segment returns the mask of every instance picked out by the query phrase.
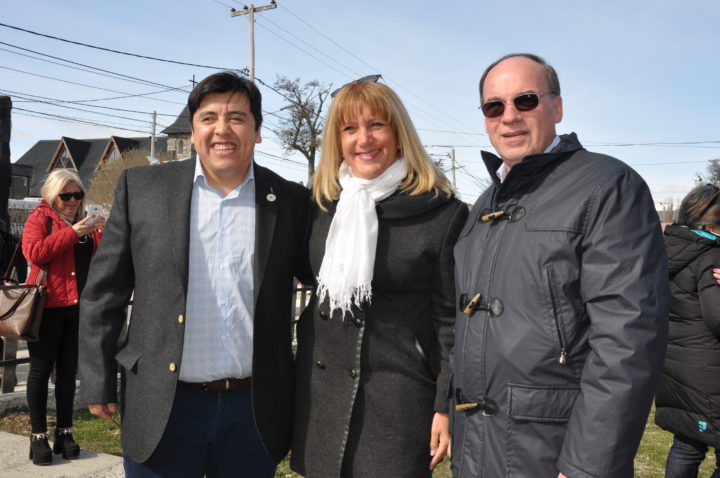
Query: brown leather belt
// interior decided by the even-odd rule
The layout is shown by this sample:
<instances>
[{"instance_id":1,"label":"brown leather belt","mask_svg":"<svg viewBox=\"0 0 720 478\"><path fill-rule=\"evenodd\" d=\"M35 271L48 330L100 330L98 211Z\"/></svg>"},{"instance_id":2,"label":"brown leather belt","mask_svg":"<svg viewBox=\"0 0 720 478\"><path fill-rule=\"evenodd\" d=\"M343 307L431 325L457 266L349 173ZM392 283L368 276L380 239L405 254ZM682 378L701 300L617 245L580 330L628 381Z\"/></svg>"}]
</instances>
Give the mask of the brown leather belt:
<instances>
[{"instance_id":1,"label":"brown leather belt","mask_svg":"<svg viewBox=\"0 0 720 478\"><path fill-rule=\"evenodd\" d=\"M178 380L179 384L200 388L207 391L220 392L235 390L247 387L251 385L252 380L251 376L246 378L240 379L230 378L217 380L209 382L186 382Z\"/></svg>"}]
</instances>

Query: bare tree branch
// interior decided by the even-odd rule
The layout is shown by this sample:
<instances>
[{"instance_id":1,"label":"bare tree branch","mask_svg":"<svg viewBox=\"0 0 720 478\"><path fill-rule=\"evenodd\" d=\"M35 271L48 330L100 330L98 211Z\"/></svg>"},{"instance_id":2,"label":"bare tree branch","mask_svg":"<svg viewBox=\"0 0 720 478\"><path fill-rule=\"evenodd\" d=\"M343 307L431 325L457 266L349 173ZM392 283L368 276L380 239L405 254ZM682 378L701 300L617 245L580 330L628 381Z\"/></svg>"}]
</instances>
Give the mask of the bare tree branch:
<instances>
[{"instance_id":1,"label":"bare tree branch","mask_svg":"<svg viewBox=\"0 0 720 478\"><path fill-rule=\"evenodd\" d=\"M289 113L288 118L280 120L281 126L279 133L279 138L286 152L298 151L305 157L308 163L308 186L314 173L316 154L320 144L323 125L322 109L331 90L331 85L325 85L314 79L301 85L299 77L293 80L283 76L277 76L274 87L283 92L292 100L285 106Z\"/></svg>"}]
</instances>

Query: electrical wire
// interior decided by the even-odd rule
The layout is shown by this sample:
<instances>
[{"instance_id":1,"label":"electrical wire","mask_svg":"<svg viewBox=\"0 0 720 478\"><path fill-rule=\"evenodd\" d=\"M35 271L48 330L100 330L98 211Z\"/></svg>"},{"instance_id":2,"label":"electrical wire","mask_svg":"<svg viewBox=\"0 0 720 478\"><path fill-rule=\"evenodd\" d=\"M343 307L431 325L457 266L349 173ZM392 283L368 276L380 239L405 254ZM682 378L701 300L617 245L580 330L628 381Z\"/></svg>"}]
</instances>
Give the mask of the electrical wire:
<instances>
[{"instance_id":1,"label":"electrical wire","mask_svg":"<svg viewBox=\"0 0 720 478\"><path fill-rule=\"evenodd\" d=\"M260 18L262 22L267 22L273 25L276 29L281 30L303 44L315 51L326 57L347 70L356 78L364 75L355 71L350 67L344 64L320 49L315 47L301 38L271 20L266 15ZM300 48L295 44L283 38L287 42L292 44L292 45L308 54L308 52ZM347 77L352 78L348 75L341 72L340 73ZM276 31L269 29L267 29L273 33ZM264 25L260 25L265 29Z\"/></svg>"},{"instance_id":2,"label":"electrical wire","mask_svg":"<svg viewBox=\"0 0 720 478\"><path fill-rule=\"evenodd\" d=\"M0 27L4 27L20 31L39 36L56 40L89 48L95 49L128 56L146 59L163 62L206 69L234 71L238 71L238 69L213 66L177 61L142 55L101 47L58 37L33 31L15 26L9 25L4 23L0 23Z\"/></svg>"},{"instance_id":3,"label":"electrical wire","mask_svg":"<svg viewBox=\"0 0 720 478\"><path fill-rule=\"evenodd\" d=\"M42 58L38 58L1 48L0 50L10 53L57 65L82 71L98 75L142 84L150 86L168 87L168 85L164 85L115 72L87 65L28 49L0 41L1 44L32 53L68 63L69 65L55 62ZM78 65L84 68L80 68L71 65Z\"/></svg>"},{"instance_id":4,"label":"electrical wire","mask_svg":"<svg viewBox=\"0 0 720 478\"><path fill-rule=\"evenodd\" d=\"M114 129L118 129L135 132L150 134L150 132L146 130L125 128L121 126L105 124L81 119L41 112L20 108L13 108L13 111L18 111L25 115L43 119L60 120L63 122L71 122ZM28 114L26 113L34 113L34 115Z\"/></svg>"},{"instance_id":5,"label":"electrical wire","mask_svg":"<svg viewBox=\"0 0 720 478\"><path fill-rule=\"evenodd\" d=\"M6 94L26 99L26 101L43 103L50 102L49 104L60 103L80 104L81 105L96 108L125 112L150 115L154 114L152 112L132 110L96 105L88 105L81 101L62 100L36 95L29 94L10 90L0 89L0 91ZM178 114L172 114L156 113L157 116L162 116L174 118L177 118ZM34 98L40 98L40 100ZM41 101L42 100L48 100L46 101Z\"/></svg>"},{"instance_id":6,"label":"electrical wire","mask_svg":"<svg viewBox=\"0 0 720 478\"><path fill-rule=\"evenodd\" d=\"M32 76L48 79L65 83L72 84L98 90L121 94L129 95L129 93L95 86L85 84L71 81L34 73L29 72L0 65L0 69L3 69L17 72ZM184 103L174 102L176 101L165 100L157 98L153 98L154 101L158 101L163 102L181 105L184 105Z\"/></svg>"}]
</instances>

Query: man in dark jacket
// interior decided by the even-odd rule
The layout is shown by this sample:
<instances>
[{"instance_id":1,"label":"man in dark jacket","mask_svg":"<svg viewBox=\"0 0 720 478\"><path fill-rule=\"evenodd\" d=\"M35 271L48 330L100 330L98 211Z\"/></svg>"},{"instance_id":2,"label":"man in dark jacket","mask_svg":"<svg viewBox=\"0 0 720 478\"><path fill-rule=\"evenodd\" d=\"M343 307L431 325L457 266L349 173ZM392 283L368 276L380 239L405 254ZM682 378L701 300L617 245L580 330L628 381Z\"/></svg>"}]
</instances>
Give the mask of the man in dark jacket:
<instances>
[{"instance_id":1,"label":"man in dark jacket","mask_svg":"<svg viewBox=\"0 0 720 478\"><path fill-rule=\"evenodd\" d=\"M574 134L557 136L554 125L562 120L562 102L557 74L543 59L531 54L514 54L500 59L487 68L479 84L487 134L500 157L483 151L482 155L494 183L476 202L455 249L458 304L453 365L453 477L623 478L633 476L633 459L642 436L657 380L662 370L667 332L668 281L661 227L648 188L638 174L617 159L585 151Z\"/></svg>"}]
</instances>

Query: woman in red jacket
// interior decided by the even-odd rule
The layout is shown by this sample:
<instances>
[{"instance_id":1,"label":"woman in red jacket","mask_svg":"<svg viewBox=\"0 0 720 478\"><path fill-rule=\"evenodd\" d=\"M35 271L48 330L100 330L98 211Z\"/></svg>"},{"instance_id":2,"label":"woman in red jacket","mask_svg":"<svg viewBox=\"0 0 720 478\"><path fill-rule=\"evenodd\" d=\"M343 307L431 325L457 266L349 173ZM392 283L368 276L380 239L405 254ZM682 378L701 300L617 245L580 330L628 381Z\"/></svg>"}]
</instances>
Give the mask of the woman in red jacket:
<instances>
[{"instance_id":1,"label":"woman in red jacket","mask_svg":"<svg viewBox=\"0 0 720 478\"><path fill-rule=\"evenodd\" d=\"M84 208L85 191L75 170L57 169L49 174L40 192L43 199L28 217L22 237L22 250L30 265L30 272L27 283L35 283L42 267L47 267L45 308L38 342L29 342L30 368L27 381L27 396L32 428L30 457L36 465L46 465L52 463L52 453L62 453L65 459L76 459L79 454L79 447L72 437L72 420L78 353L78 301L87 277L91 258L99 243L105 222L103 217L87 217ZM55 365L56 369L55 389L57 417L53 449L49 448L46 418L49 376Z\"/></svg>"}]
</instances>

